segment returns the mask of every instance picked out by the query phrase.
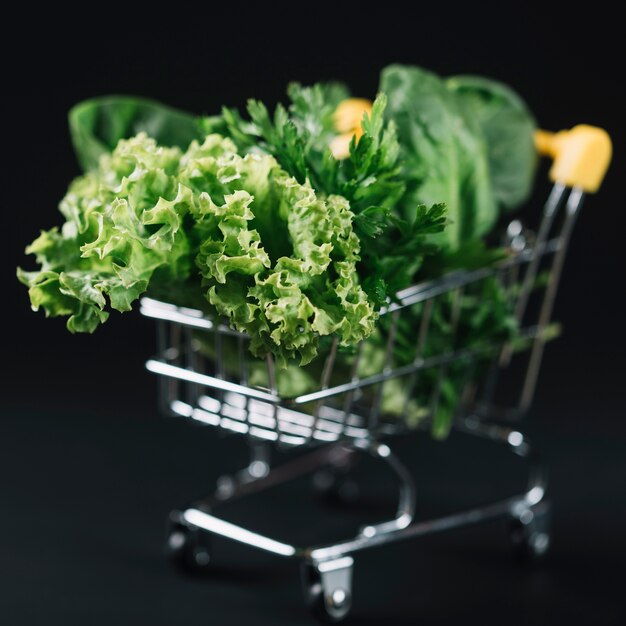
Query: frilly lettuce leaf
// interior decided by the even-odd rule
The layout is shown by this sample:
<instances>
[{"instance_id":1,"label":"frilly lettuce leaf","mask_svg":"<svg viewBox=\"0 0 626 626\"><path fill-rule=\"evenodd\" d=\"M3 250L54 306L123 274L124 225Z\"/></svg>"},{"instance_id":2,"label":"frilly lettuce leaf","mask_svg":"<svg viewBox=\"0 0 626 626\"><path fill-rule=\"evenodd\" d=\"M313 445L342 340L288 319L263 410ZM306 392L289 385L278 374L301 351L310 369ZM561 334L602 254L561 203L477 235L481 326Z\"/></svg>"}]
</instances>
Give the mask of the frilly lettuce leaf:
<instances>
[{"instance_id":1,"label":"frilly lettuce leaf","mask_svg":"<svg viewBox=\"0 0 626 626\"><path fill-rule=\"evenodd\" d=\"M219 313L228 317L235 328L250 335L252 352L259 357L271 350L282 363L298 356L302 365L309 362L317 355L319 336L336 334L341 345L350 345L367 337L372 332L377 315L359 283L355 265L359 259L359 241L352 228L353 215L346 200L336 195L322 200L308 183L302 184L285 172L271 155L250 154L240 157L229 140L223 140L216 151L217 135L209 135L203 145L191 144L180 179L195 189L211 189L200 194L197 217L202 239L196 259L209 300Z\"/></svg>"},{"instance_id":2,"label":"frilly lettuce leaf","mask_svg":"<svg viewBox=\"0 0 626 626\"><path fill-rule=\"evenodd\" d=\"M351 345L370 335L377 317L374 306L360 286L356 266L361 250L348 201L340 196L319 197L308 182L302 184L285 172L271 155L239 155L233 141L212 133L201 144L194 140L186 151L161 146L142 132L134 138L120 141L113 153L101 156L98 168L75 180L59 207L66 224L41 234L26 251L35 254L41 270L33 272L18 270L19 279L28 285L33 309L43 308L48 316L70 316L66 326L73 332L91 332L108 318L109 309L126 312L143 292L190 280L202 281L202 289L209 303L236 328L251 335L251 349L257 357L272 352L282 364L295 357L308 364L316 355L320 336L335 335L341 345Z\"/></svg>"},{"instance_id":3,"label":"frilly lettuce leaf","mask_svg":"<svg viewBox=\"0 0 626 626\"><path fill-rule=\"evenodd\" d=\"M132 304L147 288L156 271L162 272L161 280L187 278L191 268L190 248L187 235L180 223L193 201L192 192L179 184L175 175L181 155L179 148L158 147L155 140L141 134L134 138L120 142L114 153L101 157L99 168L77 179L70 187L59 207L66 220L61 230L54 228L41 234L26 250L34 255L41 267L40 271L28 272L18 269L18 278L28 286L33 309L43 308L48 316L70 315L67 326L71 332L93 332L97 326L108 318L107 306L121 312L130 310Z\"/></svg>"},{"instance_id":4,"label":"frilly lettuce leaf","mask_svg":"<svg viewBox=\"0 0 626 626\"><path fill-rule=\"evenodd\" d=\"M248 121L233 109L224 109L221 116L203 120L205 129L219 129L233 140L240 152L263 153L273 155L281 167L303 186L310 183L322 199L340 195L349 202L350 211L354 214L353 226L355 234L363 243L357 268L368 297L377 306L384 305L399 290L412 283L425 255L433 253L432 235L440 233L447 224L447 208L439 202L428 208L418 202L403 202L404 214L397 210L407 188L399 159L401 152L395 121L385 121L387 95L379 92L370 114L363 117L361 138L352 138L347 159L336 159L328 146L337 133L334 123L334 112L339 101L347 96L346 90L334 84L306 87L293 83L289 88L290 107L286 108L279 104L271 116L263 103L253 100L248 103Z\"/></svg>"},{"instance_id":5,"label":"frilly lettuce leaf","mask_svg":"<svg viewBox=\"0 0 626 626\"><path fill-rule=\"evenodd\" d=\"M346 348L338 354L335 371L344 381L350 374L350 347L371 336L364 348L360 376L379 371L386 353L389 317L378 320L377 309L390 301L396 292L416 280L433 278L448 270L486 265L498 256L479 241L492 228L501 207L513 208L527 196L534 174L533 120L522 101L507 88L484 79L460 77L444 80L420 69L392 65L383 72L380 94L362 123L362 136L351 140L348 157L337 161L328 146L337 134L333 112L348 93L341 85L289 86L289 106L279 105L271 116L264 104L250 100L246 120L236 110L224 109L220 115L201 119L146 100L114 96L83 102L70 112L70 126L78 160L88 173L73 182L59 207L66 223L44 232L27 248L41 267L35 271L18 270L19 279L28 286L32 306L51 316L68 316L67 327L73 332L91 332L115 310L125 312L144 291L182 305L203 306L227 318L233 327L250 335L252 352L259 358L271 352L286 369L279 378L278 391L288 397L316 386L324 359L334 340ZM464 292L455 340L465 347L512 339L516 328L502 287L495 281ZM421 372L410 403L404 403L400 381L392 380L383 387L383 411L415 422L428 412L428 399L439 378L439 368ZM439 409L433 419L433 433L440 438L447 434L467 377L466 364L451 363L441 384ZM451 348L451 301L445 293L435 302L425 357ZM419 306L404 314L396 332L395 362L401 366L414 360L415 330L422 314ZM258 359L250 366L251 382L267 374Z\"/></svg>"}]
</instances>

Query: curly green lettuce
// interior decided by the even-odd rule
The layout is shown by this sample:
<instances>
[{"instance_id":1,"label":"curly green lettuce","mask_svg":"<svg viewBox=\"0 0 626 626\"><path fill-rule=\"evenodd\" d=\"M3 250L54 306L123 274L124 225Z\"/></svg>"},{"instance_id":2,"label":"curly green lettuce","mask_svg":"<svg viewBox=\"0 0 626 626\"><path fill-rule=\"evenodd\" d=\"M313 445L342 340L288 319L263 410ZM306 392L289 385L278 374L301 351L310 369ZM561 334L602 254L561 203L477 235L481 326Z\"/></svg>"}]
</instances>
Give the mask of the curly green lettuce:
<instances>
[{"instance_id":1,"label":"curly green lettuce","mask_svg":"<svg viewBox=\"0 0 626 626\"><path fill-rule=\"evenodd\" d=\"M120 142L112 154L102 156L96 169L75 180L59 207L67 222L61 228L43 232L26 251L35 254L41 270L32 272L18 270L19 279L28 285L33 309L43 308L48 316L69 316L68 329L73 332L91 332L108 318L110 308L124 313L142 293L167 289L167 285L195 280L216 312L228 318L233 327L252 336L251 350L257 357L272 352L281 363L296 358L306 364L316 356L319 337L335 334L340 345L352 345L369 336L377 318L375 308L360 285L356 267L361 246L353 228L354 216L346 199L338 196L319 197L307 181L303 185L285 172L271 155L239 155L233 142L214 133L201 144L194 140L186 151L160 146L144 133Z\"/></svg>"},{"instance_id":2,"label":"curly green lettuce","mask_svg":"<svg viewBox=\"0 0 626 626\"><path fill-rule=\"evenodd\" d=\"M180 179L198 195L196 219L202 236L196 259L209 301L221 315L228 317L233 327L251 336L251 348L254 354L261 355L271 351L282 360L299 357L301 364L309 363L317 354L319 337L336 334L340 345L352 345L365 338L372 332L377 316L374 307L359 284L356 264L359 260L360 243L353 229L353 214L346 199L339 196L319 197L308 183L302 184L285 172L271 155L251 154L241 157L230 140L211 134L203 144L193 143L181 162Z\"/></svg>"},{"instance_id":3,"label":"curly green lettuce","mask_svg":"<svg viewBox=\"0 0 626 626\"><path fill-rule=\"evenodd\" d=\"M127 312L143 293L227 318L232 327L247 334L255 357L273 354L284 368L278 381L278 392L289 397L315 388L333 340L346 349L337 355L335 371L343 380L351 374L352 347L368 337L359 375L380 372L386 352L389 318L377 314L407 285L437 278L448 271L489 265L501 254L483 243L503 209L512 209L527 197L534 175L533 119L523 102L512 91L492 81L471 76L442 79L421 69L394 65L384 69L380 93L361 123L362 135L352 139L346 159L336 159L328 147L338 132L333 114L348 92L342 85L289 86L289 106L278 105L272 115L261 101L249 101L246 117L229 108L210 118L199 118L146 100L119 96L94 99L77 105L70 114L72 137L79 162L90 171L73 182L59 207L66 223L43 233L27 248L40 265L37 271L18 270L19 279L28 286L32 306L51 316L65 316L71 332L93 332L114 311ZM484 347L510 340L516 332L502 286L495 282L463 293L457 332L452 334L448 322L452 305L445 293L435 303L426 355L448 351L453 334L458 345ZM409 402L405 402L399 378L382 386L383 411L414 423L429 413L431 391L440 385L438 411L432 416L434 436L447 435L469 375L468 364L454 362L439 381L440 368L421 371ZM407 310L396 332L395 365L411 363L422 308ZM249 379L267 387L262 360L252 360ZM483 359L471 365L476 374L487 361Z\"/></svg>"},{"instance_id":4,"label":"curly green lettuce","mask_svg":"<svg viewBox=\"0 0 626 626\"><path fill-rule=\"evenodd\" d=\"M43 308L47 316L69 316L67 327L72 332L92 332L109 317L109 308L122 312L130 310L133 301L145 292L157 272L161 274L159 280L175 280L188 278L191 267L189 239L181 223L193 200L189 189L179 185L176 175L181 154L179 148L162 148L143 133L134 138L121 142L112 154L102 156L98 168L76 179L71 185L59 208L66 220L61 229L55 228L44 232L27 248L27 252L35 255L41 270L28 272L18 268L18 278L28 286L32 309Z\"/></svg>"},{"instance_id":5,"label":"curly green lettuce","mask_svg":"<svg viewBox=\"0 0 626 626\"><path fill-rule=\"evenodd\" d=\"M361 138L352 138L347 158L335 159L329 146L337 133L333 114L340 100L347 96L346 88L333 84L304 87L295 83L289 86L288 93L291 104L287 109L279 103L272 116L263 103L250 99L247 109L249 119L245 119L235 110L224 108L221 115L203 120L205 130L218 130L232 139L241 153L271 154L285 171L302 184L311 184L319 195L326 197L341 196L347 200L354 215L354 230L362 244L361 259L357 269L368 297L378 306L382 306L401 289L411 284L426 255L435 250L427 241L447 226L447 210L444 204L435 202L428 207L420 202L405 203L402 215L398 209L406 187L399 158L401 152L394 121L385 121L384 115L387 105L387 96L380 92L373 104L371 114L363 117Z\"/></svg>"}]
</instances>

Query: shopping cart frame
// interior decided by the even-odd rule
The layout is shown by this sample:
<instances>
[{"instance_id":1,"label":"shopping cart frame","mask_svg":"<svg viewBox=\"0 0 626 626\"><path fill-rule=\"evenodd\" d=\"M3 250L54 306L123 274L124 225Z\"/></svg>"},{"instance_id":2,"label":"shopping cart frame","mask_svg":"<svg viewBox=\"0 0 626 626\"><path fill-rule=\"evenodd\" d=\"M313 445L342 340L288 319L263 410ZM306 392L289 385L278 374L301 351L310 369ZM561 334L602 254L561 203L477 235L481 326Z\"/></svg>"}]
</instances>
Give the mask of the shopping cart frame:
<instances>
[{"instance_id":1,"label":"shopping cart frame","mask_svg":"<svg viewBox=\"0 0 626 626\"><path fill-rule=\"evenodd\" d=\"M510 344L499 345L484 386L485 396L457 415L452 428L457 432L498 443L529 464L527 489L496 502L433 519L415 521L416 491L411 473L392 450L387 437L407 431L402 422L386 423L380 414L380 391L365 421L356 422L350 405L326 414L322 410L330 398L350 398L365 385L379 390L391 377L409 381L424 368L438 368L442 379L449 364L460 358L470 359L477 356L458 348L428 361L417 356L414 362L395 369L386 357L381 372L365 380L354 377L341 385L328 385L338 345L330 347L317 391L286 399L279 396L275 382L276 369L271 357L267 358L268 390L248 385L245 376L233 383L216 363L211 375L200 369L193 333L209 333L215 343L218 362L221 337L236 336L244 352L246 339L219 321L205 316L202 312L144 298L141 303L142 315L157 320L158 352L145 366L159 376L162 407L166 412L246 436L252 447L249 465L236 475L220 478L216 493L170 513L167 548L175 561L189 568L201 569L210 565L209 535L222 537L281 557L299 560L302 564L304 595L308 605L320 618L339 622L351 608L353 556L362 550L501 517L508 517L517 551L526 558L541 558L550 544L549 506L545 499L547 476L541 461L517 423L529 408L534 394L557 290L570 238L585 194L581 188L556 183L548 196L536 234L530 238L516 219L507 229L510 254L501 262L474 270L454 272L440 279L403 290L383 313L397 317L403 308L419 302L427 303L443 294L462 294L464 287L493 276L507 280L515 276L514 311L524 337L531 342L519 400L512 409L499 409L492 404L494 389L500 372L508 366L512 351ZM397 512L389 521L362 526L354 536L332 544L297 546L226 521L215 513L221 503L253 494L324 467L339 467L356 454L366 454L386 464L397 477L399 492ZM317 448L289 463L270 470L269 449L273 445ZM524 324L531 293L535 293L540 270L547 272L534 324ZM311 413L298 413L301 406L315 407ZM255 423L251 406L261 407ZM455 324L453 305L450 323L453 332ZM389 339L387 357L393 348L393 339ZM393 337L393 323L388 336Z\"/></svg>"}]
</instances>

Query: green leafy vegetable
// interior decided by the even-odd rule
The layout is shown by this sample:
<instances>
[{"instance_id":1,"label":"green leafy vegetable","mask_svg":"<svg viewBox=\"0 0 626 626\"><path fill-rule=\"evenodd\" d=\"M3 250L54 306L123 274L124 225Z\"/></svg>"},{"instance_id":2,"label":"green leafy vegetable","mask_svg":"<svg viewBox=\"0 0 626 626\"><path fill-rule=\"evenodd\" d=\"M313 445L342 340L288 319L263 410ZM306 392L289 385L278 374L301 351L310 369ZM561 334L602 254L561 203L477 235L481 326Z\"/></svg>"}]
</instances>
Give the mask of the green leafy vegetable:
<instances>
[{"instance_id":1,"label":"green leafy vegetable","mask_svg":"<svg viewBox=\"0 0 626 626\"><path fill-rule=\"evenodd\" d=\"M33 309L41 307L51 316L70 315L67 326L71 332L92 332L109 317L105 305L121 312L130 310L132 302L145 292L155 272L161 272L160 280L180 280L188 277L191 266L188 234L182 229L182 219L188 211L192 200L188 191L178 185L175 174L180 155L179 149L158 147L154 140L143 134L132 139L120 142L113 154L102 156L99 169L89 172L73 182L59 207L66 220L61 230L55 228L42 234L26 251L35 254L42 270L34 272L17 271L20 280L28 285Z\"/></svg>"},{"instance_id":2,"label":"green leafy vegetable","mask_svg":"<svg viewBox=\"0 0 626 626\"><path fill-rule=\"evenodd\" d=\"M175 146L185 150L193 139L202 139L203 135L198 119L194 116L147 99L125 96L108 96L84 101L72 108L69 114L69 124L75 151L83 170L87 171L97 167L101 156L112 152L121 139L126 139L143 132L164 146Z\"/></svg>"},{"instance_id":3,"label":"green leafy vegetable","mask_svg":"<svg viewBox=\"0 0 626 626\"><path fill-rule=\"evenodd\" d=\"M536 128L534 118L521 98L508 87L498 82L478 76L458 76L447 79L446 84L459 98L467 118L472 118L479 124L486 141L491 185L495 198L501 206L507 209L514 209L524 202L531 193L536 168L537 156L533 141L533 134Z\"/></svg>"},{"instance_id":4,"label":"green leafy vegetable","mask_svg":"<svg viewBox=\"0 0 626 626\"><path fill-rule=\"evenodd\" d=\"M394 123L385 123L384 116L387 99L383 93L376 98L370 116L365 116L362 123L363 133L358 142L353 138L348 158L339 160L332 156L329 145L335 135L333 113L345 91L336 85L307 87L292 83L288 91L292 103L288 110L280 104L272 117L262 103L250 101L248 105L249 120L245 120L235 111L225 109L221 120L215 118L205 121L205 128L220 129L231 137L241 151L264 152L273 155L283 168L302 184L308 182L324 196L337 195L346 199L354 216L354 229L363 242L358 269L369 297L378 306L382 305L400 289L409 285L426 254L433 253L434 247L426 242L426 236L442 231L446 224L446 207L440 203L428 208L423 204L405 205L406 219L396 209L405 192L399 161L400 150Z\"/></svg>"},{"instance_id":5,"label":"green leafy vegetable","mask_svg":"<svg viewBox=\"0 0 626 626\"><path fill-rule=\"evenodd\" d=\"M475 77L440 78L419 68L394 65L383 70L378 96L351 141L346 158L336 159L329 147L338 136L334 111L349 94L344 86L332 83L304 87L296 83L288 87L289 105L278 105L272 114L262 102L249 100L246 116L225 107L218 116L198 118L148 100L117 96L93 99L77 105L70 113L70 126L77 155L86 173L74 181L60 205L64 225L43 232L28 248L40 267L35 271L18 270L18 278L28 286L32 306L51 316L68 316L67 327L71 332L93 332L113 311L127 312L142 293L200 307L228 319L232 327L249 334L252 353L258 358L272 353L284 369L278 379L278 391L288 397L315 389L329 347L336 341L340 347L331 384L342 382L352 375L356 345L366 339L357 375L378 374L386 361L391 318L378 314L401 290L417 281L432 280L451 271L481 267L499 261L503 253L483 241L497 221L500 210L514 208L528 196L534 173L533 118L517 95L499 83ZM461 348L475 348L489 357L497 343L515 340L515 324L503 286L494 278L467 287L459 303L445 293L434 302L429 337L421 356L425 358ZM479 358L421 371L410 398L405 396L400 379L387 381L382 388L383 411L414 423L430 413L434 389L440 406L432 418L433 435L444 438L459 407L462 391L488 360ZM424 309L421 304L404 311L395 333L394 367L415 362L415 335ZM250 367L251 384L269 385L260 359ZM372 401L373 387L363 390L361 402ZM457 327L453 333L451 318L454 307L459 311Z\"/></svg>"},{"instance_id":6,"label":"green leafy vegetable","mask_svg":"<svg viewBox=\"0 0 626 626\"><path fill-rule=\"evenodd\" d=\"M447 205L450 225L436 241L449 249L457 248L467 241L480 238L491 230L497 220L499 206L514 207L527 197L534 174L535 160L532 144L533 119L519 98L512 92L491 81L460 77L444 81L436 75L416 67L393 65L382 71L380 88L388 97L387 117L396 124L404 163L403 175L408 189L401 203L408 220L415 204L443 202Z\"/></svg>"},{"instance_id":7,"label":"green leafy vegetable","mask_svg":"<svg viewBox=\"0 0 626 626\"><path fill-rule=\"evenodd\" d=\"M208 301L237 328L252 335L252 351L260 357L271 351L283 362L298 355L304 364L316 356L319 336L336 334L341 344L351 345L369 336L377 319L374 307L360 286L356 266L361 245L352 228L353 215L346 200L338 195L320 199L309 184L301 184L279 167L270 155L238 155L233 142L218 135L209 135L202 144L194 141L187 152L161 146L142 133L133 139L121 141L111 155L101 157L99 168L76 180L59 207L67 220L61 231L54 229L41 235L27 251L36 254L40 272L19 272L20 279L29 286L33 308L43 307L48 315L70 315L68 330L91 332L108 317L107 306L120 311L130 310L131 304L155 282L157 289L191 278L196 263Z\"/></svg>"},{"instance_id":8,"label":"green leafy vegetable","mask_svg":"<svg viewBox=\"0 0 626 626\"><path fill-rule=\"evenodd\" d=\"M184 159L180 179L198 194L197 221L203 237L196 260L208 291L208 299L218 312L228 317L235 328L248 333L252 337L251 348L259 356L271 351L283 361L298 356L304 365L316 356L319 336L336 334L341 345L351 345L367 337L373 331L376 314L373 306L360 286L356 268L360 247L359 241L352 228L353 215L346 200L339 196L318 197L309 183L301 184L283 170L270 155L238 155L232 142L211 134L201 146L194 142ZM220 186L212 196L205 190L214 188L217 182Z\"/></svg>"}]
</instances>

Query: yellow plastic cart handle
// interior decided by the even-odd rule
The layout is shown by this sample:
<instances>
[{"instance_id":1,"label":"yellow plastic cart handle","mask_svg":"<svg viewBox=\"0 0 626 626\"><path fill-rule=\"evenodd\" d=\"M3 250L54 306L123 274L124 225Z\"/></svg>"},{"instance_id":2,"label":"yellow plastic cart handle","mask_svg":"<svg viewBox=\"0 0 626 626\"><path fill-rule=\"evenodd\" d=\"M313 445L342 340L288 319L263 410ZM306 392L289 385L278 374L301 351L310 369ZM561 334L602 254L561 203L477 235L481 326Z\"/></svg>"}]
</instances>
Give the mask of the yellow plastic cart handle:
<instances>
[{"instance_id":1,"label":"yellow plastic cart handle","mask_svg":"<svg viewBox=\"0 0 626 626\"><path fill-rule=\"evenodd\" d=\"M601 185L611 160L612 152L612 144L608 133L600 128L587 125L578 125L571 129L555 133L543 130L536 130L534 139L538 152L553 159L554 163L550 171L550 177L553 182L558 182L570 187L579 187L590 194L596 192ZM346 158L349 153L349 145L354 135L358 141L362 133L361 123L364 113L371 114L372 101L361 98L349 98L340 103L334 113L334 124L338 134L331 143L331 149L335 157L339 159Z\"/></svg>"},{"instance_id":2,"label":"yellow plastic cart handle","mask_svg":"<svg viewBox=\"0 0 626 626\"><path fill-rule=\"evenodd\" d=\"M578 187L589 193L595 193L599 188L603 180L611 160L612 152L612 142L607 132L600 128L587 125L578 125L571 129L554 133L538 129L535 133L535 144L539 153L553 159L553 164L549 174L552 181L560 183L570 187Z\"/></svg>"}]
</instances>

